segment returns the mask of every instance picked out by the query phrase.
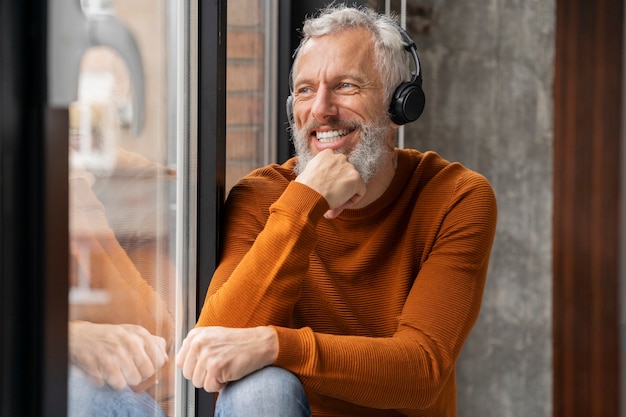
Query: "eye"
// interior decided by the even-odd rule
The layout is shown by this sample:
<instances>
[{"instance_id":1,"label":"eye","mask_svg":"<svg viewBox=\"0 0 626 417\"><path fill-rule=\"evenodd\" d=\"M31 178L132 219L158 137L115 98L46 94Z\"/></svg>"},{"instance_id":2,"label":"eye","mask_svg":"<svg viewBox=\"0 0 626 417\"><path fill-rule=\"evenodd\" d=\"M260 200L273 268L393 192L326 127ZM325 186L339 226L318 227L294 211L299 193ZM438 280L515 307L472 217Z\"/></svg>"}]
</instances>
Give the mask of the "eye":
<instances>
[{"instance_id":1,"label":"eye","mask_svg":"<svg viewBox=\"0 0 626 417\"><path fill-rule=\"evenodd\" d=\"M307 86L303 86L305 87L300 87L296 89L296 95L303 95L305 96L311 94L312 90L311 87Z\"/></svg>"},{"instance_id":2,"label":"eye","mask_svg":"<svg viewBox=\"0 0 626 417\"><path fill-rule=\"evenodd\" d=\"M359 90L360 89L358 85L346 81L346 82L339 82L335 90L338 94L356 94Z\"/></svg>"}]
</instances>

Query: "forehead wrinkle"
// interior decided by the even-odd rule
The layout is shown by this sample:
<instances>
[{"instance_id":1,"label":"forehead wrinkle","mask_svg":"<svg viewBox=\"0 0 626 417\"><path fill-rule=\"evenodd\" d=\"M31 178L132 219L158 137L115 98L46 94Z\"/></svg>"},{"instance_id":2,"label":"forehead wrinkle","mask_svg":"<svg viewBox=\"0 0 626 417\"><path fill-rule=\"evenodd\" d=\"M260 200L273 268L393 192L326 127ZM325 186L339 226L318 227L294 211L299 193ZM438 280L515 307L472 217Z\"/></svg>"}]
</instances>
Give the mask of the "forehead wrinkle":
<instances>
[{"instance_id":1,"label":"forehead wrinkle","mask_svg":"<svg viewBox=\"0 0 626 417\"><path fill-rule=\"evenodd\" d=\"M293 66L294 83L309 84L315 84L317 80L326 80L331 83L346 79L355 81L364 85L376 85L376 77L381 78L375 65L366 65L376 59L373 42L358 42L351 32L364 30L360 29L353 29L309 39L300 49ZM323 60L323 64L317 66L317 73L303 75L304 69L300 70L303 58L314 64ZM341 41L342 37L352 35L349 48ZM339 47L325 48L325 43L337 42ZM358 58L359 65L349 65ZM314 54L320 54L320 59L316 60ZM321 48L323 52L316 51ZM348 68L346 72L342 67Z\"/></svg>"}]
</instances>

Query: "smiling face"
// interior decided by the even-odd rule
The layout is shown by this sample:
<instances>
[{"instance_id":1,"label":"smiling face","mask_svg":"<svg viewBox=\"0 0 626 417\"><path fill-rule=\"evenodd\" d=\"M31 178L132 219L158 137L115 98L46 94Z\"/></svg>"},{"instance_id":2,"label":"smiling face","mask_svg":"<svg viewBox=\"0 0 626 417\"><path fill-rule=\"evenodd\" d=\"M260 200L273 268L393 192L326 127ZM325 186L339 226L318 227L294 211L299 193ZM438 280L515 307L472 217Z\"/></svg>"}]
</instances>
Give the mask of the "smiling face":
<instances>
[{"instance_id":1,"label":"smiling face","mask_svg":"<svg viewBox=\"0 0 626 417\"><path fill-rule=\"evenodd\" d=\"M376 70L374 46L369 33L360 27L309 39L300 49L294 66L293 105L294 124L293 129L294 142L298 156L297 173L301 172L312 157L324 149L329 149L347 154L366 183L384 164L386 155L393 150L394 130L390 121L384 101L384 93L380 75Z\"/></svg>"}]
</instances>

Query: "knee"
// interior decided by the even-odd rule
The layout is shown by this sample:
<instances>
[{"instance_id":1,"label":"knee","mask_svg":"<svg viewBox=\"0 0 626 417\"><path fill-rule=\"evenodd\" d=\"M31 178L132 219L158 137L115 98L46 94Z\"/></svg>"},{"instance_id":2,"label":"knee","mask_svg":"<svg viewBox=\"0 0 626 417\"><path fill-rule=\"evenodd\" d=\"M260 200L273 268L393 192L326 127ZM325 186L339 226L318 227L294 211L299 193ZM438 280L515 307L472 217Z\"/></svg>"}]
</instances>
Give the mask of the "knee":
<instances>
[{"instance_id":1,"label":"knee","mask_svg":"<svg viewBox=\"0 0 626 417\"><path fill-rule=\"evenodd\" d=\"M136 392L128 387L118 390L113 389L107 386L99 387L94 385L78 370L71 367L68 382L68 417L90 417L95 415L145 417L165 416L164 412L154 399L145 392Z\"/></svg>"},{"instance_id":2,"label":"knee","mask_svg":"<svg viewBox=\"0 0 626 417\"><path fill-rule=\"evenodd\" d=\"M231 382L219 393L217 401L217 411L221 411L223 415L243 415L247 416L260 415L297 415L295 414L272 414L278 410L271 412L265 409L268 413L263 412L263 408L270 404L274 407L279 407L284 410L301 410L305 413L308 409L308 404L302 385L297 377L292 373L282 368L271 366L255 372L238 381Z\"/></svg>"},{"instance_id":3,"label":"knee","mask_svg":"<svg viewBox=\"0 0 626 417\"><path fill-rule=\"evenodd\" d=\"M292 373L282 368L270 366L259 370L238 381L231 382L219 393L219 398L223 400L229 399L238 404L249 402L253 405L259 405L258 401L279 400L287 400L279 397L297 396L304 392L301 384L297 377Z\"/></svg>"}]
</instances>

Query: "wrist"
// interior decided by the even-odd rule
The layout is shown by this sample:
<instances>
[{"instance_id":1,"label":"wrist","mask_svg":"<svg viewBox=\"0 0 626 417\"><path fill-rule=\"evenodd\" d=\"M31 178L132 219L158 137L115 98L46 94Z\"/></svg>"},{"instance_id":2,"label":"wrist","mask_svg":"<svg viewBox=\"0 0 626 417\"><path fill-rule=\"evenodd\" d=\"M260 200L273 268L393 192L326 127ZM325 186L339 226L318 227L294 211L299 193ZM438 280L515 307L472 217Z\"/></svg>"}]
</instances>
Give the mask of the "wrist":
<instances>
[{"instance_id":1,"label":"wrist","mask_svg":"<svg viewBox=\"0 0 626 417\"><path fill-rule=\"evenodd\" d=\"M275 361L278 355L278 337L276 332L274 328L270 326L262 326L255 329L259 332L258 340L262 342L258 344L261 346L262 350L261 354L264 359L265 365L272 365Z\"/></svg>"}]
</instances>

